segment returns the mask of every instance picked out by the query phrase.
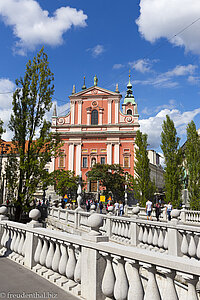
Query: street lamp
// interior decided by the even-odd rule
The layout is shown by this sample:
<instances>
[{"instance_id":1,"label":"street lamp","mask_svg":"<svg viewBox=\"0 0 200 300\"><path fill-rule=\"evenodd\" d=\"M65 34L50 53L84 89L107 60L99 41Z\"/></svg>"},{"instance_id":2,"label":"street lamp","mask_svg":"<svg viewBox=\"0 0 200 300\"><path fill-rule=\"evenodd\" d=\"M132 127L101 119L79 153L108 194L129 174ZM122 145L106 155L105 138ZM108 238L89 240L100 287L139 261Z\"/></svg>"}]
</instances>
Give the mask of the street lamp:
<instances>
[{"instance_id":1,"label":"street lamp","mask_svg":"<svg viewBox=\"0 0 200 300\"><path fill-rule=\"evenodd\" d=\"M0 203L4 202L3 201L3 189L2 182L3 184L2 177L2 168L3 156L6 152L7 153L8 150L10 145L5 143L6 142L1 141L0 144Z\"/></svg>"}]
</instances>

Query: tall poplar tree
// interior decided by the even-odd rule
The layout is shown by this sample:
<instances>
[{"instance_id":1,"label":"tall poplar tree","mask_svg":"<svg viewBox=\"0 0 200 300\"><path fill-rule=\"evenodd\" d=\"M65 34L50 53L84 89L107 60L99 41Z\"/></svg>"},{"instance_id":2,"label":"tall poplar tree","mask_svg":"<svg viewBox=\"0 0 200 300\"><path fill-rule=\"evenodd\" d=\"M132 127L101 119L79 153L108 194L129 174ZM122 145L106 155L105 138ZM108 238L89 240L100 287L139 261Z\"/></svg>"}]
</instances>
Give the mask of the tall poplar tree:
<instances>
[{"instance_id":1,"label":"tall poplar tree","mask_svg":"<svg viewBox=\"0 0 200 300\"><path fill-rule=\"evenodd\" d=\"M135 160L134 167L135 177L133 180L133 188L135 195L136 198L140 200L140 205L145 206L147 200L152 198L155 191L155 184L151 181L150 176L150 170L148 154L147 149L148 144L147 143L147 134L143 134L138 130L136 135L135 144L136 144L135 151Z\"/></svg>"},{"instance_id":2,"label":"tall poplar tree","mask_svg":"<svg viewBox=\"0 0 200 300\"><path fill-rule=\"evenodd\" d=\"M188 173L188 186L189 198L190 206L191 208L196 210L200 209L200 141L196 128L194 121L192 121L188 124L187 129L187 140L185 146L185 159L186 169Z\"/></svg>"},{"instance_id":3,"label":"tall poplar tree","mask_svg":"<svg viewBox=\"0 0 200 300\"><path fill-rule=\"evenodd\" d=\"M163 130L161 134L161 148L163 152L165 161L165 171L164 175L165 183L165 189L166 201L172 203L173 207L179 207L182 201L181 197L183 169L182 165L183 159L182 150L179 146L180 139L177 135L176 129L173 122L167 114L166 119L163 123L162 128Z\"/></svg>"},{"instance_id":4,"label":"tall poplar tree","mask_svg":"<svg viewBox=\"0 0 200 300\"><path fill-rule=\"evenodd\" d=\"M16 197L13 201L16 208L16 220L19 220L21 216L22 210L27 209L37 188L47 176L46 165L50 161L52 156L56 155L58 148L58 141L50 132L51 123L45 119L45 115L50 109L52 104L51 100L54 92L53 78L53 74L50 70L47 56L42 48L41 50L33 60L29 60L26 66L26 71L24 76L16 80L16 89L13 95L12 109L12 113L9 126L13 133L13 142L16 150L14 151L18 158L18 162L14 168L14 160L11 166L16 170L18 179L16 185L15 184Z\"/></svg>"}]
</instances>

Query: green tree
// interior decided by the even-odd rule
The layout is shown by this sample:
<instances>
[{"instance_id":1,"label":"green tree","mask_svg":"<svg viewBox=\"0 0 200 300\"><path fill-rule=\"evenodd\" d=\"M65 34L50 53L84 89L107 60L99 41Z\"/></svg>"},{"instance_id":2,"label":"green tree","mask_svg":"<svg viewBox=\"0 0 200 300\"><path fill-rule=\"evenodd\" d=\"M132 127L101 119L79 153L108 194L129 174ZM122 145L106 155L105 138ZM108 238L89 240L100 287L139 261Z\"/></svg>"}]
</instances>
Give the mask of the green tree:
<instances>
[{"instance_id":1,"label":"green tree","mask_svg":"<svg viewBox=\"0 0 200 300\"><path fill-rule=\"evenodd\" d=\"M56 191L60 196L64 197L65 194L68 194L70 197L71 198L76 195L76 193L78 186L78 176L74 176L74 172L67 170L68 171L62 169L60 170L56 170L51 174L52 178L52 182L54 185Z\"/></svg>"},{"instance_id":2,"label":"green tree","mask_svg":"<svg viewBox=\"0 0 200 300\"><path fill-rule=\"evenodd\" d=\"M16 198L13 199L16 207L16 220L20 220L22 210L28 207L38 186L40 186L42 182L47 180L46 164L50 161L52 156L57 156L59 142L56 136L49 132L51 124L46 120L45 115L50 109L52 104L51 100L54 90L53 79L53 74L50 70L47 56L42 48L41 50L33 60L29 60L26 66L26 71L24 77L16 80L16 89L13 95L12 110L11 118L9 123L9 127L13 133L13 141L18 158L18 166L16 166L18 175L18 179L16 187Z\"/></svg>"},{"instance_id":3,"label":"green tree","mask_svg":"<svg viewBox=\"0 0 200 300\"><path fill-rule=\"evenodd\" d=\"M3 122L0 118L0 139L2 138L2 134L6 131L5 130L3 127Z\"/></svg>"},{"instance_id":4,"label":"green tree","mask_svg":"<svg viewBox=\"0 0 200 300\"><path fill-rule=\"evenodd\" d=\"M132 179L133 189L135 196L135 198L140 200L140 204L141 206L145 206L147 200L152 198L155 191L155 186L154 182L151 181L150 176L150 170L148 154L147 149L148 144L147 143L147 134L141 134L143 133L138 130L136 135L135 144L136 144L135 151L135 161L134 166L135 178Z\"/></svg>"},{"instance_id":5,"label":"green tree","mask_svg":"<svg viewBox=\"0 0 200 300\"><path fill-rule=\"evenodd\" d=\"M188 187L190 206L192 209L199 210L200 208L200 155L200 141L196 128L194 121L192 121L188 124L187 129L187 140L185 146L185 157L186 169L188 173Z\"/></svg>"},{"instance_id":6,"label":"green tree","mask_svg":"<svg viewBox=\"0 0 200 300\"><path fill-rule=\"evenodd\" d=\"M180 139L177 135L177 133L173 122L167 114L166 119L163 123L162 128L163 130L161 134L161 148L163 152L165 161L165 171L164 175L165 185L165 191L166 201L172 203L173 207L179 207L182 201L181 196L182 185L183 167L182 168L183 156L182 150L179 146Z\"/></svg>"},{"instance_id":7,"label":"green tree","mask_svg":"<svg viewBox=\"0 0 200 300\"><path fill-rule=\"evenodd\" d=\"M94 165L92 169L88 173L88 178L92 181L99 181L99 185L104 188L104 194L108 197L111 192L112 194L114 202L115 201L123 201L124 199L124 194L125 174L123 168L118 164L114 164L110 165L106 164L99 164L99 163Z\"/></svg>"}]
</instances>

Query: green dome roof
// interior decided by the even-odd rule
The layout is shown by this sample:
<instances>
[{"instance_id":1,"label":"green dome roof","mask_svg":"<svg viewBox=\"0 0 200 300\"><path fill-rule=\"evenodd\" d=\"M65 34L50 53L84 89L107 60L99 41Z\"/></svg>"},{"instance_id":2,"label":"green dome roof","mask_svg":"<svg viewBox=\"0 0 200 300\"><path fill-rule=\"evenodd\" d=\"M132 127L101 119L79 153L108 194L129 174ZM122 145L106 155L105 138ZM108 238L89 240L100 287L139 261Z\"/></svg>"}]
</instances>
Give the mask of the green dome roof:
<instances>
[{"instance_id":1,"label":"green dome roof","mask_svg":"<svg viewBox=\"0 0 200 300\"><path fill-rule=\"evenodd\" d=\"M127 85L127 91L126 95L124 99L124 104L126 104L130 102L130 103L135 104L136 104L135 99L132 93L133 93L132 90L132 85L130 81L130 74L129 77L129 81Z\"/></svg>"}]
</instances>

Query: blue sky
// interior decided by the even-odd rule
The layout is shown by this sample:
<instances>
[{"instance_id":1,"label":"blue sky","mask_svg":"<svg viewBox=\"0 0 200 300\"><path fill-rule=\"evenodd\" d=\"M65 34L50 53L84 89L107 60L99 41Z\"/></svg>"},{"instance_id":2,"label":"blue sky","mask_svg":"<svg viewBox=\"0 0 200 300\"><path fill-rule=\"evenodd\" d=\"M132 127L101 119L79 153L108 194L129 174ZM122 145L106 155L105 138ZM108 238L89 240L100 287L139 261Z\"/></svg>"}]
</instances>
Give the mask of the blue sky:
<instances>
[{"instance_id":1,"label":"blue sky","mask_svg":"<svg viewBox=\"0 0 200 300\"><path fill-rule=\"evenodd\" d=\"M11 110L12 94L5 93L15 89L15 79L24 75L26 62L30 59L44 46L49 59L51 69L55 76L55 92L53 101L57 103L60 114L69 108L68 97L71 93L73 84L76 84L76 91L80 91L83 83L83 76L86 76L86 87L93 86L93 76L97 74L99 86L115 91L115 84L118 83L120 91L124 96L130 68L134 94L138 107L142 132L148 133L150 148L159 150L161 127L167 113L174 121L182 144L185 140L186 126L193 119L198 129L200 125L200 107L199 103L200 91L199 59L200 49L200 0L166 0L114 1L103 0L99 1L79 0L68 1L64 0L8 0L0 2L0 32L1 36L0 55L0 117L7 126ZM11 139L11 134L8 127L3 139Z\"/></svg>"}]
</instances>

